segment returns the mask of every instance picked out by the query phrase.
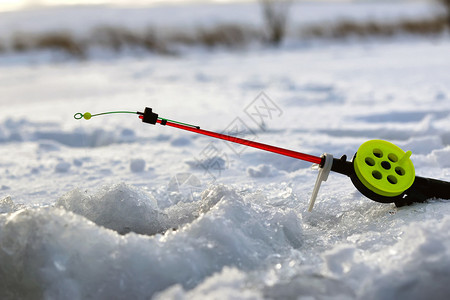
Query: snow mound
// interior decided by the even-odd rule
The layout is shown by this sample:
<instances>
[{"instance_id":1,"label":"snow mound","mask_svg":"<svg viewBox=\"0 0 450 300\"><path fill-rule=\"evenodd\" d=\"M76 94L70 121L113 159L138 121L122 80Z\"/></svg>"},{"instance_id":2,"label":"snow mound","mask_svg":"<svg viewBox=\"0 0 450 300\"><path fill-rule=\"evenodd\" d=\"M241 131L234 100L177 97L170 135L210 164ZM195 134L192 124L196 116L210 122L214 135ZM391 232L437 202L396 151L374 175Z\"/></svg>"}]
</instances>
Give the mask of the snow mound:
<instances>
[{"instance_id":1,"label":"snow mound","mask_svg":"<svg viewBox=\"0 0 450 300\"><path fill-rule=\"evenodd\" d=\"M56 201L57 206L83 216L97 224L116 231L124 235L130 231L138 233L152 235L165 230L160 226L159 217L159 211L155 199L148 194L146 194L126 184L119 184L108 187L105 187L92 196L77 189L65 195Z\"/></svg>"},{"instance_id":2,"label":"snow mound","mask_svg":"<svg viewBox=\"0 0 450 300\"><path fill-rule=\"evenodd\" d=\"M151 237L131 233L123 236L95 224L83 217L59 208L46 208L22 210L12 214L0 216L0 298L19 298L23 299L50 298L84 299L88 298L103 299L148 299L158 292L177 284L186 289L192 289L206 278L228 266L247 271L261 267L267 258L275 253L282 254L302 245L302 229L300 217L290 209L271 210L266 207L247 202L232 189L221 186L207 188L200 202L204 205L197 219L180 229ZM110 209L113 205L126 200L134 204L138 203L145 207L154 207L151 197L122 184L107 188L96 196L88 196L79 191L74 191L57 201L62 206L113 226L114 214L118 212ZM139 218L136 211L129 211L129 206L119 205L124 208L118 220ZM212 294L213 282L202 286ZM106 214L99 211L108 211L112 216L105 219ZM237 283L230 280L230 287ZM127 214L133 214L134 218L128 218ZM125 220L120 222L123 229Z\"/></svg>"}]
</instances>

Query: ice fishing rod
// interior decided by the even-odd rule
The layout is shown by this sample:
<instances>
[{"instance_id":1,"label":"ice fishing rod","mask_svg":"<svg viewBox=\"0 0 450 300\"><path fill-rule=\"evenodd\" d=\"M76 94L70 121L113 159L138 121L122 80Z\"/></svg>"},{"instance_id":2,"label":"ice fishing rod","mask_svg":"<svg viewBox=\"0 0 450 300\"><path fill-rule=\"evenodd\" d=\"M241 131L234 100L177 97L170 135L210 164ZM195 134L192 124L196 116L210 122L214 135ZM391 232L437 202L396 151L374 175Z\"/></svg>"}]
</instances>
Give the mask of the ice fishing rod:
<instances>
[{"instance_id":1,"label":"ice fishing rod","mask_svg":"<svg viewBox=\"0 0 450 300\"><path fill-rule=\"evenodd\" d=\"M322 182L327 181L330 171L333 171L348 176L358 191L371 200L382 203L393 203L398 207L418 202L424 202L429 199L450 199L450 182L417 176L415 174L415 168L410 158L412 151L405 152L397 146L389 142L381 140L371 140L362 144L349 162L346 155L338 159L327 153L320 156L316 156L252 141L232 136L201 129L197 126L160 117L146 106L144 112L118 111L93 114L88 112L75 114L74 118L78 120L83 118L88 120L96 116L121 113L130 114L137 114L144 123L168 126L220 139L310 162L319 167L319 173L311 197L308 211L312 210Z\"/></svg>"}]
</instances>

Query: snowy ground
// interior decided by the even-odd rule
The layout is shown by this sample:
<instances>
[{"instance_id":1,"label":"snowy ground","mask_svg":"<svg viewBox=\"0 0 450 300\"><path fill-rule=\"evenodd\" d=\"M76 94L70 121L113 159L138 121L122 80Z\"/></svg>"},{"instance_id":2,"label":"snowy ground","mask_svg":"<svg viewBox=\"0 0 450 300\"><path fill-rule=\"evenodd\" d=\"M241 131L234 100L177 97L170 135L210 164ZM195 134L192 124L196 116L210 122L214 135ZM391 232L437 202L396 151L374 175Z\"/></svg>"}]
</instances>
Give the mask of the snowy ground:
<instances>
[{"instance_id":1,"label":"snowy ground","mask_svg":"<svg viewBox=\"0 0 450 300\"><path fill-rule=\"evenodd\" d=\"M142 110L148 105L163 117L198 125L206 129L229 132L235 128L247 129L247 138L312 154L352 155L368 139L386 139L412 152L417 175L450 180L450 41L445 39L380 42L227 53L193 53L177 58L151 56L137 59L132 57L51 64L31 64L9 59L0 69L0 299L149 299L262 299L335 299L445 299L450 292L450 203L441 200L400 208L371 201L359 194L348 178L333 173L323 186L313 213L305 212L317 173L307 163L258 150L246 149L172 128L142 124L134 115L116 115L77 121L72 118L75 113L121 110ZM253 115L255 107L266 113L264 118ZM272 111L263 110L264 102Z\"/></svg>"}]
</instances>

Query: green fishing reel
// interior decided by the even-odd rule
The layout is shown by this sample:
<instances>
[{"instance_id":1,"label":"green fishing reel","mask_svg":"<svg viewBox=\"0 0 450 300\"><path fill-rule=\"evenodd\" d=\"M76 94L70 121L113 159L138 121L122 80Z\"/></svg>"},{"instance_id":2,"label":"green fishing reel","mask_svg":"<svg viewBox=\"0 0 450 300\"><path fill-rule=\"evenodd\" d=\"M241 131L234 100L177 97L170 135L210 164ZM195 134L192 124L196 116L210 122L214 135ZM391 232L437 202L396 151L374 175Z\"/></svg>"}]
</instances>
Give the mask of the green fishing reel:
<instances>
[{"instance_id":1,"label":"green fishing reel","mask_svg":"<svg viewBox=\"0 0 450 300\"><path fill-rule=\"evenodd\" d=\"M356 188L364 195L374 201L384 203L395 203L398 207L411 204L415 202L423 202L429 199L437 198L450 199L450 183L434 179L420 177L415 175L415 169L410 157L411 151L406 152L397 146L389 142L381 140L371 140L361 145L350 163L345 155L339 159L333 159L333 163L330 170L349 176Z\"/></svg>"},{"instance_id":2,"label":"green fishing reel","mask_svg":"<svg viewBox=\"0 0 450 300\"><path fill-rule=\"evenodd\" d=\"M389 142L381 140L371 140L361 145L356 155L353 160L354 169L357 177L366 188L381 196L390 197L394 197L400 195L409 188L411 187L415 179L415 171L414 166L410 158L412 151L405 152L397 146Z\"/></svg>"}]
</instances>

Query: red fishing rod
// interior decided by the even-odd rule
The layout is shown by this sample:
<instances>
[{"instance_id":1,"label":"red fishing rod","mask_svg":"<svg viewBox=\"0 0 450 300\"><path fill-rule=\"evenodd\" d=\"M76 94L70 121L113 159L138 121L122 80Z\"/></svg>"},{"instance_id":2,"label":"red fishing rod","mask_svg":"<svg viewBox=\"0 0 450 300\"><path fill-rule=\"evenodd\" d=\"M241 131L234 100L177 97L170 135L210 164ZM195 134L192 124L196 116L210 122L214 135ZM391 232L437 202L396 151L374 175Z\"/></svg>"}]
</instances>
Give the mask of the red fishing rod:
<instances>
[{"instance_id":1,"label":"red fishing rod","mask_svg":"<svg viewBox=\"0 0 450 300\"><path fill-rule=\"evenodd\" d=\"M306 161L317 164L322 164L322 159L323 158L299 152L286 149L265 144L244 139L210 131L204 130L199 127L195 126L190 126L172 122L165 119L158 119L156 122L160 124L177 128L220 139L228 141L263 150L275 153L294 158ZM140 118L142 119L145 117L141 116Z\"/></svg>"},{"instance_id":2,"label":"red fishing rod","mask_svg":"<svg viewBox=\"0 0 450 300\"><path fill-rule=\"evenodd\" d=\"M395 203L398 207L435 198L444 199L450 199L450 182L416 176L414 166L410 158L411 151L406 152L390 142L379 140L371 140L361 145L351 161L347 161L347 156L343 155L340 159L333 158L332 154L324 154L320 157L232 136L201 129L197 126L160 117L146 106L144 112L118 111L101 113L92 115L88 112L84 114L78 113L74 115L75 119L89 119L96 116L119 113L138 114L143 123L154 124L172 127L224 140L267 151L294 158L310 162L319 166L319 172L311 198L309 208L311 212L322 181L326 181L331 170L332 171L348 176L359 191L371 200L383 203Z\"/></svg>"}]
</instances>

